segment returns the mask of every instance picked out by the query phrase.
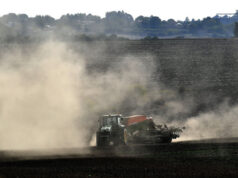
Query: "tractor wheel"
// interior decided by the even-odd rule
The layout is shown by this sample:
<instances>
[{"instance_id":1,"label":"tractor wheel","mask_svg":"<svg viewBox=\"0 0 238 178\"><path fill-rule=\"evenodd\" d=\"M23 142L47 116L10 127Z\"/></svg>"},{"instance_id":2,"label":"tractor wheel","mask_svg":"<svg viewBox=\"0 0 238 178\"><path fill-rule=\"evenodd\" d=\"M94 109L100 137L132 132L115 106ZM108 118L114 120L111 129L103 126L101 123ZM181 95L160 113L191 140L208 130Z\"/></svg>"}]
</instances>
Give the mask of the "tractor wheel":
<instances>
[{"instance_id":1,"label":"tractor wheel","mask_svg":"<svg viewBox=\"0 0 238 178\"><path fill-rule=\"evenodd\" d=\"M162 142L165 143L171 143L172 141L172 137L166 137L162 139Z\"/></svg>"},{"instance_id":2,"label":"tractor wheel","mask_svg":"<svg viewBox=\"0 0 238 178\"><path fill-rule=\"evenodd\" d=\"M107 142L103 139L100 137L100 133L97 133L96 141L96 145L97 147L101 147L107 145Z\"/></svg>"}]
</instances>

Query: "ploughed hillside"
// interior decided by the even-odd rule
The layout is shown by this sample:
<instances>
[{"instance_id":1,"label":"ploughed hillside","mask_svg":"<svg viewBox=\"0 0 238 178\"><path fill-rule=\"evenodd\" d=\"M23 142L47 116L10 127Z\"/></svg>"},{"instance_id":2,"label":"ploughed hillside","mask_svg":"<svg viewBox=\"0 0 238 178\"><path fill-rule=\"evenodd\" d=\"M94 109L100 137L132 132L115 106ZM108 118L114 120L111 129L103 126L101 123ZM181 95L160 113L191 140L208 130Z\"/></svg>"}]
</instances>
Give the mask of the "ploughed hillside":
<instances>
[{"instance_id":1,"label":"ploughed hillside","mask_svg":"<svg viewBox=\"0 0 238 178\"><path fill-rule=\"evenodd\" d=\"M153 74L153 80L160 83L158 84L166 88L162 94L167 95L171 94L165 90L170 89L177 92L180 97L192 97L196 106L190 114L195 115L201 112L214 109L218 104L227 101L232 105L237 103L238 95L238 39L162 39L158 40L152 40L108 41L104 42L100 41L89 42L80 50L87 55L89 68L92 72L96 70L106 71L106 70L115 64L119 64L125 56L133 57L137 57L137 60L143 60L156 66L156 70ZM77 47L78 42L74 42L73 46ZM153 104L161 105L161 101ZM89 47L90 50L81 50Z\"/></svg>"},{"instance_id":2,"label":"ploughed hillside","mask_svg":"<svg viewBox=\"0 0 238 178\"><path fill-rule=\"evenodd\" d=\"M230 107L238 102L238 39L170 39L148 40L127 40L123 39L95 40L75 40L62 40L70 46L71 50L83 56L85 60L88 74L97 76L100 73L105 73L110 70L116 72L120 67L114 67L120 65L124 62L137 61L142 61L149 72L150 85L156 84L160 89L161 99L149 102L140 109L140 113L162 115L172 110L165 106L167 101L179 100L180 103L188 103L185 107L190 106L186 111L177 112L167 117L171 120L178 118L186 118L197 115L204 112L210 111L215 109L226 101ZM16 42L1 43L0 52L1 56L15 48L19 47L24 54L35 55L31 52L37 47L40 42L33 40L25 40ZM117 111L128 114L135 114L139 112L133 113L138 105L135 105L136 99L127 97L120 107L117 106ZM146 95L148 84L144 89L143 86L135 86L142 95ZM148 75L143 70L140 75ZM119 69L119 74L124 69ZM131 70L126 68L124 64L125 70ZM136 85L131 83L130 85Z\"/></svg>"}]
</instances>

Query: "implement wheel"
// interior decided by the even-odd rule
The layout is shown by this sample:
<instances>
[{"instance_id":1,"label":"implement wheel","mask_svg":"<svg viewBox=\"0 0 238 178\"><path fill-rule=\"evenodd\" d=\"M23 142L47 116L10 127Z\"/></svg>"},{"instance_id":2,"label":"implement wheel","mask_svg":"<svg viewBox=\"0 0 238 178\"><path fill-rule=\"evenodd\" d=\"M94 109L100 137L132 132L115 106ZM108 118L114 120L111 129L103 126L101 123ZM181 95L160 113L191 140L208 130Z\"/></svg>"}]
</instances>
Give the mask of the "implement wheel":
<instances>
[{"instance_id":1,"label":"implement wheel","mask_svg":"<svg viewBox=\"0 0 238 178\"><path fill-rule=\"evenodd\" d=\"M127 145L128 141L128 134L126 129L124 129L123 132L123 141L124 145Z\"/></svg>"}]
</instances>

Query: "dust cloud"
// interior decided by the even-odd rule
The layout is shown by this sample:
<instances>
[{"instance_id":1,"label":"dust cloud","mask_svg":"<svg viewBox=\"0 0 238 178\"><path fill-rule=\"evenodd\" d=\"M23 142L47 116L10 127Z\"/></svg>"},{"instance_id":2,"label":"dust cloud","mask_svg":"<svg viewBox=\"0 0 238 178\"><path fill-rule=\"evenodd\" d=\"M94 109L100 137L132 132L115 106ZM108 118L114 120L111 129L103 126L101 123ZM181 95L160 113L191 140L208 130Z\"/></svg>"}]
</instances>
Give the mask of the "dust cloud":
<instances>
[{"instance_id":1,"label":"dust cloud","mask_svg":"<svg viewBox=\"0 0 238 178\"><path fill-rule=\"evenodd\" d=\"M18 46L14 46L8 47L0 57L0 150L65 148L80 147L85 147L95 142L95 133L97 126L98 117L103 114L116 113L129 114L150 114L155 119L156 123L164 123L168 122L172 125L179 126L185 126L186 129L179 140L208 138L213 137L231 137L238 136L237 129L238 123L236 117L238 110L238 106L229 106L229 104L224 104L215 110L192 117L180 117L188 115L194 108L193 98L188 97L184 98L180 97L177 92L153 81L153 77L156 67L153 61L153 56L148 55L141 60L139 56L125 56L106 70L102 71L89 71L87 64L93 63L93 61L87 61L86 57L75 51L66 42L62 42L55 40L50 40L35 44L31 46L26 50ZM86 49L83 44L83 50L94 50L92 49ZM155 103L164 103L157 106ZM100 55L98 59L100 62Z\"/></svg>"},{"instance_id":2,"label":"dust cloud","mask_svg":"<svg viewBox=\"0 0 238 178\"><path fill-rule=\"evenodd\" d=\"M146 64L137 60L131 56L125 57L121 63L111 67L111 69L105 72L91 73L87 70L85 59L77 53L73 52L67 44L65 43L52 40L32 47L27 52L14 46L7 51L1 56L0 67L0 149L28 149L80 147L88 146L97 126L97 120L100 114L111 113L120 113L121 108L127 108L127 106L132 104L137 110L133 112L139 111L148 101L156 99L160 97L158 86L153 84L150 80L153 69L153 63Z\"/></svg>"},{"instance_id":3,"label":"dust cloud","mask_svg":"<svg viewBox=\"0 0 238 178\"><path fill-rule=\"evenodd\" d=\"M227 101L222 104L215 110L205 113L201 113L200 115L193 117L187 119L187 120L184 124L186 128L186 129L182 135L181 138L178 139L179 141L184 140L196 140L212 138L226 138L237 137L238 135L238 122L237 118L238 112L238 107L237 105L233 106L230 106Z\"/></svg>"},{"instance_id":4,"label":"dust cloud","mask_svg":"<svg viewBox=\"0 0 238 178\"><path fill-rule=\"evenodd\" d=\"M77 57L68 51L64 44L50 42L40 45L40 46L32 51L32 55L26 55L18 49L11 49L11 52L4 55L1 60L0 75L0 126L0 145L1 149L21 149L62 147L73 146L78 146L84 142L84 133L79 131L80 125L77 124L78 113L80 113L80 100L78 100L78 91L80 84L76 81L80 79L80 75L84 72L82 61L73 61Z\"/></svg>"}]
</instances>

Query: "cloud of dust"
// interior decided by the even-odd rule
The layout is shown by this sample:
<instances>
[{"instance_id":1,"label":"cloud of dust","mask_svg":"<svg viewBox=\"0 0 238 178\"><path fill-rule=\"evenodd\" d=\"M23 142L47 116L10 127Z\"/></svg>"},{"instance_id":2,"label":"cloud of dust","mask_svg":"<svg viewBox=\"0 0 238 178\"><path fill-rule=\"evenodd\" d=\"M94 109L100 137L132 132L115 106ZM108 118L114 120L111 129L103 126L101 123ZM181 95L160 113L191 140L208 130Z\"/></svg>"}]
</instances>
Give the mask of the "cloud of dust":
<instances>
[{"instance_id":1,"label":"cloud of dust","mask_svg":"<svg viewBox=\"0 0 238 178\"><path fill-rule=\"evenodd\" d=\"M34 55L26 55L18 49L12 49L10 53L5 54L1 59L0 74L0 149L23 149L40 148L57 147L78 146L85 142L83 132L79 133L80 125L76 124L78 115L81 111L80 104L80 100L78 100L78 90L81 84L75 81L80 80L80 75L84 72L83 65L83 61L74 61L79 56L70 53L64 44L49 42L40 46L31 53Z\"/></svg>"},{"instance_id":2,"label":"cloud of dust","mask_svg":"<svg viewBox=\"0 0 238 178\"><path fill-rule=\"evenodd\" d=\"M153 81L152 77L156 69L153 60L152 56L147 56L147 60L140 60L138 56L128 56L124 57L109 67L109 69L102 71L91 72L87 68L87 64L92 63L98 64L98 61L89 61L77 52L73 51L68 44L54 40L50 40L36 45L31 46L29 51L23 50L16 46L9 48L0 58L0 149L36 149L84 147L96 141L94 136L97 126L97 120L100 115L112 113L133 114L151 114L157 123L164 123L169 122L173 125L180 125L187 128L178 140L198 139L216 137L230 137L238 135L237 130L238 123L236 117L238 110L237 106L230 107L229 104L224 104L215 111L200 114L191 118L182 118L186 113L190 113L194 108L192 98L188 97L184 98L180 97L178 93L161 85ZM153 105L158 101L162 102L155 111L150 109L151 104ZM86 49L84 45L84 50L94 50L92 49Z\"/></svg>"},{"instance_id":3,"label":"cloud of dust","mask_svg":"<svg viewBox=\"0 0 238 178\"><path fill-rule=\"evenodd\" d=\"M115 65L105 72L91 73L87 70L85 59L71 50L68 45L62 42L53 41L49 41L33 47L28 53L16 47L10 49L0 58L0 131L0 149L28 149L51 148L83 147L88 145L95 132L99 115L110 113L120 113L121 108L127 108L132 104L134 112L139 112L143 114L142 108L149 102L161 97L157 85L152 84L151 77L154 65L150 63L145 64L134 57L125 57L120 64Z\"/></svg>"},{"instance_id":4,"label":"cloud of dust","mask_svg":"<svg viewBox=\"0 0 238 178\"><path fill-rule=\"evenodd\" d=\"M238 122L237 118L238 112L238 107L237 105L233 106L231 106L226 102L225 102L219 106L216 110L205 113L203 113L195 117L189 118L187 120L184 124L186 128L184 132L178 140L178 141L183 140L195 140L211 138L222 138L237 137L238 135Z\"/></svg>"}]
</instances>

